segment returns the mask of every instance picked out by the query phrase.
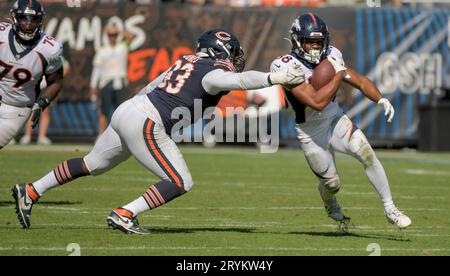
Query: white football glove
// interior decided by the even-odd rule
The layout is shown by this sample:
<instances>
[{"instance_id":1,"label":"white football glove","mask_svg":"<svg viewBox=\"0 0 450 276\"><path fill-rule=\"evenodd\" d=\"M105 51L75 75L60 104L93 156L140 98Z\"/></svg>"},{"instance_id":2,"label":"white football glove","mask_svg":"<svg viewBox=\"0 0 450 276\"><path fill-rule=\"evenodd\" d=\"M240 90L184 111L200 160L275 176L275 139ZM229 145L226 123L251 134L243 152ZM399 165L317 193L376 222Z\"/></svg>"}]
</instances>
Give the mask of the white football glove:
<instances>
[{"instance_id":1,"label":"white football glove","mask_svg":"<svg viewBox=\"0 0 450 276\"><path fill-rule=\"evenodd\" d=\"M378 101L378 105L382 105L385 111L385 113L384 115L388 117L387 120L387 122L391 122L394 116L395 112L395 111L392 105L388 99L384 98L383 98Z\"/></svg>"},{"instance_id":2,"label":"white football glove","mask_svg":"<svg viewBox=\"0 0 450 276\"><path fill-rule=\"evenodd\" d=\"M329 56L327 56L328 61L331 63L336 73L346 70L348 68L346 68L344 63L343 60L335 57Z\"/></svg>"},{"instance_id":3,"label":"white football glove","mask_svg":"<svg viewBox=\"0 0 450 276\"><path fill-rule=\"evenodd\" d=\"M294 64L290 64L287 68L281 71L277 72L270 73L268 77L269 83L272 85L276 84L289 85L297 85L303 83L305 80L305 75L300 65Z\"/></svg>"}]
</instances>

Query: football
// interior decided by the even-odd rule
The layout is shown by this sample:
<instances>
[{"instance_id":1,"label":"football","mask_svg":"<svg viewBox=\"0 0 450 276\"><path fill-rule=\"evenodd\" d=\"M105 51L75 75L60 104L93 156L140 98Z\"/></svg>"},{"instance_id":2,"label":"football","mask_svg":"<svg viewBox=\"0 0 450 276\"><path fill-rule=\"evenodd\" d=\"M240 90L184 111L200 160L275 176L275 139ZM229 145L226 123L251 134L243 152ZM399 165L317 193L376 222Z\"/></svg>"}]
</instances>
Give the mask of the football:
<instances>
[{"instance_id":1,"label":"football","mask_svg":"<svg viewBox=\"0 0 450 276\"><path fill-rule=\"evenodd\" d=\"M314 68L313 73L310 79L310 84L317 90L319 89L331 81L331 80L335 75L335 71L331 63L326 59L324 59Z\"/></svg>"}]
</instances>

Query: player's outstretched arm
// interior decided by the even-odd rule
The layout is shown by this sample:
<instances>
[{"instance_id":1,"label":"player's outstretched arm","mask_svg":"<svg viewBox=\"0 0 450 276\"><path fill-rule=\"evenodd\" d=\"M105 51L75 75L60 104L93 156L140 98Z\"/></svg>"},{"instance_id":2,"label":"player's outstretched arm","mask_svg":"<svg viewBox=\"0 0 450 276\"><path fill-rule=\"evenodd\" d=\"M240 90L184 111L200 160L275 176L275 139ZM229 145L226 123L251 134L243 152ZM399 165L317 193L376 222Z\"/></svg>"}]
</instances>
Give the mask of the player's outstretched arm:
<instances>
[{"instance_id":1,"label":"player's outstretched arm","mask_svg":"<svg viewBox=\"0 0 450 276\"><path fill-rule=\"evenodd\" d=\"M308 83L304 83L292 89L291 92L296 98L297 100L310 107L316 110L321 111L332 101L345 75L345 71L341 71L336 74L330 82L318 90L316 91L312 85Z\"/></svg>"},{"instance_id":2,"label":"player's outstretched arm","mask_svg":"<svg viewBox=\"0 0 450 276\"><path fill-rule=\"evenodd\" d=\"M268 87L276 84L297 85L304 82L304 71L297 65L292 65L283 70L279 71L280 72L265 73L257 71L247 71L240 73L231 72L218 69L212 71L205 75L202 81L202 85L207 92L214 95L222 91L237 90L250 90Z\"/></svg>"},{"instance_id":3,"label":"player's outstretched arm","mask_svg":"<svg viewBox=\"0 0 450 276\"><path fill-rule=\"evenodd\" d=\"M387 116L387 122L391 122L394 116L395 112L393 107L389 100L383 97L381 93L374 83L368 78L358 73L352 68L347 68L348 77L346 77L345 81L357 89L358 89L368 98L377 103L383 107L385 111L385 116Z\"/></svg>"},{"instance_id":4,"label":"player's outstretched arm","mask_svg":"<svg viewBox=\"0 0 450 276\"><path fill-rule=\"evenodd\" d=\"M43 110L54 100L61 90L63 85L63 76L64 70L62 66L55 72L46 76L46 80L48 85L44 92L37 100L32 109L32 116L31 114L32 126L33 128L37 126L39 122L40 116Z\"/></svg>"}]
</instances>

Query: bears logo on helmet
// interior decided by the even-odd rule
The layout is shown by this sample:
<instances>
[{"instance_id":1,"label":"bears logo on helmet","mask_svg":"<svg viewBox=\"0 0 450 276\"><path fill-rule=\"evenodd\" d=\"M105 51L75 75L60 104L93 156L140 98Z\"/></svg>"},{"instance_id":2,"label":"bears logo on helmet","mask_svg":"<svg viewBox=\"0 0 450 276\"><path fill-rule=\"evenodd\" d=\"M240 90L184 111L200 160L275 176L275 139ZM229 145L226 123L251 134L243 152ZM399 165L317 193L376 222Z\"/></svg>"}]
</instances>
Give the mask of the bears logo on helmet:
<instances>
[{"instance_id":1,"label":"bears logo on helmet","mask_svg":"<svg viewBox=\"0 0 450 276\"><path fill-rule=\"evenodd\" d=\"M237 72L242 72L245 66L245 62L244 53L242 48L237 38L231 33L225 30L221 29L213 29L204 33L199 37L198 41L197 52L206 54L209 58L223 60L227 60L231 62L234 66Z\"/></svg>"}]
</instances>

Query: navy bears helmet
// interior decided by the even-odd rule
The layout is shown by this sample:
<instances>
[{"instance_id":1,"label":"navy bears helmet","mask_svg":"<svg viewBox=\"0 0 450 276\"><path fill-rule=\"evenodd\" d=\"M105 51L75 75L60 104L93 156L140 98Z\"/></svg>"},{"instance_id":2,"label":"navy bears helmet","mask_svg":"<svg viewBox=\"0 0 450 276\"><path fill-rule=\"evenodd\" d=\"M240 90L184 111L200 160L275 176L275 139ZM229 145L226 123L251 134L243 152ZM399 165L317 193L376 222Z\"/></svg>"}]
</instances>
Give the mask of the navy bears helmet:
<instances>
[{"instance_id":1,"label":"navy bears helmet","mask_svg":"<svg viewBox=\"0 0 450 276\"><path fill-rule=\"evenodd\" d=\"M245 64L244 52L236 36L229 32L223 29L212 29L202 34L198 39L197 53L198 52L206 54L209 58L223 60L229 60L234 66L237 72L241 72L244 70Z\"/></svg>"},{"instance_id":2,"label":"navy bears helmet","mask_svg":"<svg viewBox=\"0 0 450 276\"><path fill-rule=\"evenodd\" d=\"M45 13L42 5L36 0L17 0L13 6L11 10L12 21L13 21L12 27L14 32L18 37L24 41L29 41L34 39L39 36L42 29L44 18Z\"/></svg>"},{"instance_id":3,"label":"navy bears helmet","mask_svg":"<svg viewBox=\"0 0 450 276\"><path fill-rule=\"evenodd\" d=\"M311 64L318 64L322 59L326 57L326 52L328 48L329 44L329 32L327 27L324 21L320 17L313 13L308 13L297 17L292 25L290 32L291 33L292 49L295 54L300 58ZM313 49L305 50L304 45L306 41L310 42L312 41L321 44L321 49Z\"/></svg>"}]
</instances>

